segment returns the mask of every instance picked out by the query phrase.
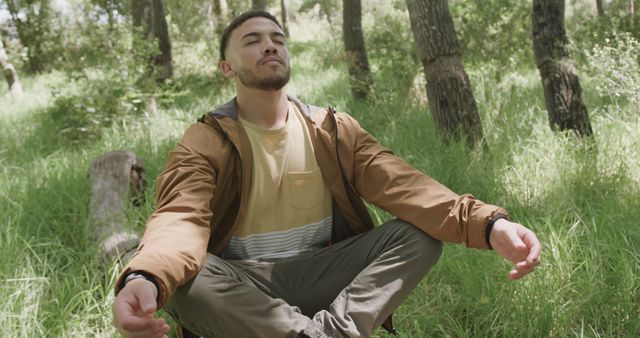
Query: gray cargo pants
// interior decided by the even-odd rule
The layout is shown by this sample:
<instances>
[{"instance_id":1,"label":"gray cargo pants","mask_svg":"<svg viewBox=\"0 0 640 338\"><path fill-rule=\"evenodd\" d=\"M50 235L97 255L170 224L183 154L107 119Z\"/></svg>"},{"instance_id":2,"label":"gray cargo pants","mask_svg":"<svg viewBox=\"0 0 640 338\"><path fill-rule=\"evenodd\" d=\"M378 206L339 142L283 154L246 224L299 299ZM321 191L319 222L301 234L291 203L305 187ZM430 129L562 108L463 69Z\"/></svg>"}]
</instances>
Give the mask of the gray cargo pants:
<instances>
[{"instance_id":1,"label":"gray cargo pants","mask_svg":"<svg viewBox=\"0 0 640 338\"><path fill-rule=\"evenodd\" d=\"M399 220L393 220L374 229L323 248L317 249L287 258L263 261L249 260L225 260L208 253L204 266L194 279L179 287L164 309L188 330L201 336L230 338L243 337L368 337L407 297L436 262L441 252L441 243L409 224Z\"/></svg>"}]
</instances>

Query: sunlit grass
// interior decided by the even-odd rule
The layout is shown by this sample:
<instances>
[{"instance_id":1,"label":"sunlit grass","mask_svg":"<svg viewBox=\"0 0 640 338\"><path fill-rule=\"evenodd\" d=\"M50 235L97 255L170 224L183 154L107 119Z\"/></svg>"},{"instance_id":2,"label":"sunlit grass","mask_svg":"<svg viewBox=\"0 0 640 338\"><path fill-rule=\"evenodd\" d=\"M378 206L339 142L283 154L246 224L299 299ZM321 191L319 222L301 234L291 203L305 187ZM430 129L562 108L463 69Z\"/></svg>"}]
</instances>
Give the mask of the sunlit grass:
<instances>
[{"instance_id":1,"label":"sunlit grass","mask_svg":"<svg viewBox=\"0 0 640 338\"><path fill-rule=\"evenodd\" d=\"M445 146L440 144L419 86L406 93L383 92L390 87L379 86L369 102L353 102L339 52L324 53L328 45L340 48L321 24L298 27L292 43L294 69L291 91L309 102L324 106L330 104L355 116L367 130L409 162L460 193L469 192L486 201L508 207L516 220L534 229L544 244L542 263L536 273L519 282L507 281L508 264L492 252L469 250L459 245L447 245L438 265L394 316L401 337L482 337L486 336L529 337L637 337L640 333L640 234L637 221L640 217L640 115L636 107L627 105L624 100L610 100L592 95L588 103L595 135L593 144L579 140L569 133L552 133L549 128L536 69L516 63L505 66L485 65L477 69L468 69L483 122L488 148L471 152L462 142ZM28 98L18 103L3 91L0 100L0 337L108 337L117 336L110 323L113 284L118 271L115 266L103 270L96 260L97 246L88 240L87 210L89 189L88 169L92 159L110 150L131 150L144 159L149 182L146 205L130 212L132 228L139 230L153 207L154 177L161 171L165 157L185 128L203 113L232 97L232 86L221 81L206 82L212 68L202 77L189 77L197 70L182 66L174 85L185 92L162 103L158 113L142 113L115 121L93 140L72 144L48 125L55 92L82 94L83 88L58 73L23 79ZM177 57L198 68L207 63L198 57L212 54L201 45L189 54ZM597 82L586 75L584 93L594 92ZM376 220L380 223L391 216L372 208Z\"/></svg>"}]
</instances>

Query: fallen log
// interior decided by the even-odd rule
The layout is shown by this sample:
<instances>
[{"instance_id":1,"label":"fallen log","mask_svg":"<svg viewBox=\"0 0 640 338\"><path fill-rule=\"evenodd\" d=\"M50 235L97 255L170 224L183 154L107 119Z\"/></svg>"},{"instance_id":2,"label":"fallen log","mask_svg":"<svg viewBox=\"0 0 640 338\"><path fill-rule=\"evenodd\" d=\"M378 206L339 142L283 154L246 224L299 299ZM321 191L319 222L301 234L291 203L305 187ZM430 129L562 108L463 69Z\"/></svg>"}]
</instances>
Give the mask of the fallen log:
<instances>
[{"instance_id":1,"label":"fallen log","mask_svg":"<svg viewBox=\"0 0 640 338\"><path fill-rule=\"evenodd\" d=\"M140 241L139 236L128 223L126 212L128 205L132 204L138 206L143 202L146 183L144 176L144 167L143 160L130 151L113 151L105 154L93 160L90 170L91 188L89 220L91 227L91 239L100 244L100 255L104 264L112 264L115 260L125 264L130 258Z\"/></svg>"}]
</instances>

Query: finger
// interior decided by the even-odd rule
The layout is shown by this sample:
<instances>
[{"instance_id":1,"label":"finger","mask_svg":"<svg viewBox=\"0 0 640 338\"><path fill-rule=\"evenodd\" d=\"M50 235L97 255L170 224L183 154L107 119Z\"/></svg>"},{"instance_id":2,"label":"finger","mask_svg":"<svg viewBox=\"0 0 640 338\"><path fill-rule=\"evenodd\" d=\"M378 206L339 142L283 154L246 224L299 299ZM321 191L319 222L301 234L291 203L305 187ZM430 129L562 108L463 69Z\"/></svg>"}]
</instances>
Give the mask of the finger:
<instances>
[{"instance_id":1,"label":"finger","mask_svg":"<svg viewBox=\"0 0 640 338\"><path fill-rule=\"evenodd\" d=\"M509 239L512 249L509 254L509 260L514 264L521 261L525 259L528 253L527 246L515 232L509 235Z\"/></svg>"},{"instance_id":2,"label":"finger","mask_svg":"<svg viewBox=\"0 0 640 338\"><path fill-rule=\"evenodd\" d=\"M541 253L542 248L541 244L538 239L534 232L529 230L525 232L523 237L523 241L529 248L529 253L526 259L527 261L532 262L538 261Z\"/></svg>"},{"instance_id":3,"label":"finger","mask_svg":"<svg viewBox=\"0 0 640 338\"><path fill-rule=\"evenodd\" d=\"M141 317L133 315L132 316L128 316L120 321L120 326L123 330L132 332L153 330L154 326L154 322L153 318Z\"/></svg>"},{"instance_id":4,"label":"finger","mask_svg":"<svg viewBox=\"0 0 640 338\"><path fill-rule=\"evenodd\" d=\"M126 330L138 330L146 328L150 319L148 318L141 317L135 313L135 306L136 308L135 299L132 300L124 294L117 298L113 305L114 322L118 328L120 327Z\"/></svg>"},{"instance_id":5,"label":"finger","mask_svg":"<svg viewBox=\"0 0 640 338\"><path fill-rule=\"evenodd\" d=\"M514 269L509 272L509 279L513 280L517 280L521 278L521 277L517 270Z\"/></svg>"},{"instance_id":6,"label":"finger","mask_svg":"<svg viewBox=\"0 0 640 338\"><path fill-rule=\"evenodd\" d=\"M535 266L531 265L526 265L528 266L516 267L516 269L515 269L518 273L519 274L523 276L528 274L532 272L535 268Z\"/></svg>"},{"instance_id":7,"label":"finger","mask_svg":"<svg viewBox=\"0 0 640 338\"><path fill-rule=\"evenodd\" d=\"M526 261L522 261L515 264L516 269L534 268L534 267L538 266L540 262L539 260L532 261L524 260Z\"/></svg>"},{"instance_id":8,"label":"finger","mask_svg":"<svg viewBox=\"0 0 640 338\"><path fill-rule=\"evenodd\" d=\"M514 269L510 271L509 275L509 279L514 280L518 280L522 278L527 275L530 271L528 272L522 271L516 270L518 269Z\"/></svg>"},{"instance_id":9,"label":"finger","mask_svg":"<svg viewBox=\"0 0 640 338\"><path fill-rule=\"evenodd\" d=\"M509 274L510 279L519 279L529 274L535 270L535 267L539 264L535 263L529 263L525 261L516 264L514 269L510 271L510 276Z\"/></svg>"},{"instance_id":10,"label":"finger","mask_svg":"<svg viewBox=\"0 0 640 338\"><path fill-rule=\"evenodd\" d=\"M126 337L131 338L157 338L161 337L167 333L169 328L163 319L148 319L149 323L148 327L144 329L140 329L126 330Z\"/></svg>"},{"instance_id":11,"label":"finger","mask_svg":"<svg viewBox=\"0 0 640 338\"><path fill-rule=\"evenodd\" d=\"M153 336L156 337L162 337L166 336L167 333L168 335L169 329L169 325L164 323L156 329L153 333Z\"/></svg>"}]
</instances>

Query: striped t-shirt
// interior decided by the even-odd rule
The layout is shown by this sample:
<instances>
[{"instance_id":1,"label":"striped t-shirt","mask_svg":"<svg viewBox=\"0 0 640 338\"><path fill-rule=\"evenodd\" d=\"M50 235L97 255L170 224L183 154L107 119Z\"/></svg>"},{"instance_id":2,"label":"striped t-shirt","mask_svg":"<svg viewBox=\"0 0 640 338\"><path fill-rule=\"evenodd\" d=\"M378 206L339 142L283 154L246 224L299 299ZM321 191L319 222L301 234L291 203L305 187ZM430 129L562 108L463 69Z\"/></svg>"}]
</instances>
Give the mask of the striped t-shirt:
<instances>
[{"instance_id":1,"label":"striped t-shirt","mask_svg":"<svg viewBox=\"0 0 640 338\"><path fill-rule=\"evenodd\" d=\"M316 161L308 129L301 112L290 102L287 120L283 127L276 129L267 129L239 118L251 142L253 158L253 170L247 211L240 219L226 252L238 259L278 258L291 256L312 248L328 244L331 237L332 215L331 195L324 181Z\"/></svg>"}]
</instances>

